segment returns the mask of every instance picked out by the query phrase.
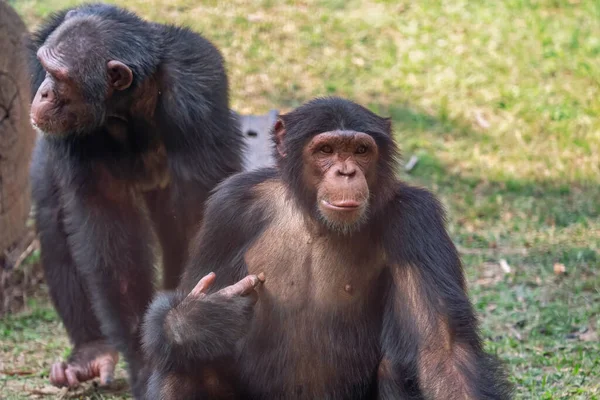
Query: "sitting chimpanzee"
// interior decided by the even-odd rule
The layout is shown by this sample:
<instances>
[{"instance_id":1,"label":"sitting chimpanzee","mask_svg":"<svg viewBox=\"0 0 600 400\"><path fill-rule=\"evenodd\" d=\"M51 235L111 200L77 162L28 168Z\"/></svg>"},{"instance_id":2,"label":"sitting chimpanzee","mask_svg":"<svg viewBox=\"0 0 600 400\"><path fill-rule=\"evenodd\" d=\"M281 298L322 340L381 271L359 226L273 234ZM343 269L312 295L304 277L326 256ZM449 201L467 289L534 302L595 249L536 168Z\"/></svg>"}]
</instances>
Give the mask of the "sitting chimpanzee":
<instances>
[{"instance_id":1,"label":"sitting chimpanzee","mask_svg":"<svg viewBox=\"0 0 600 400\"><path fill-rule=\"evenodd\" d=\"M102 384L110 380L118 357L115 347L124 354L129 366L134 394L138 394L145 380L140 372L143 362L139 333L140 322L153 294L154 235L161 248L164 271L163 285L172 289L178 285L189 242L201 224L204 202L217 183L242 168L243 139L236 119L229 109L227 77L220 52L204 38L186 29L146 22L129 12L109 5L92 4L61 12L55 15L33 36L31 44L34 99L31 112L32 122L42 134L35 151L32 169L33 196L37 205L36 222L40 237L42 261L52 298L75 347L68 362L53 365L49 377L54 384L71 386L99 376Z\"/></svg>"},{"instance_id":2,"label":"sitting chimpanzee","mask_svg":"<svg viewBox=\"0 0 600 400\"><path fill-rule=\"evenodd\" d=\"M389 121L352 102L336 98L313 100L279 119L274 128L278 167L240 174L227 179L207 202L205 221L177 292L159 295L148 310L143 327L144 349L154 367L146 395L152 399L236 398L245 399L413 399L509 399L511 389L497 360L484 352L477 330L477 321L467 295L461 261L445 229L443 208L431 193L399 181L394 175L396 150Z\"/></svg>"}]
</instances>

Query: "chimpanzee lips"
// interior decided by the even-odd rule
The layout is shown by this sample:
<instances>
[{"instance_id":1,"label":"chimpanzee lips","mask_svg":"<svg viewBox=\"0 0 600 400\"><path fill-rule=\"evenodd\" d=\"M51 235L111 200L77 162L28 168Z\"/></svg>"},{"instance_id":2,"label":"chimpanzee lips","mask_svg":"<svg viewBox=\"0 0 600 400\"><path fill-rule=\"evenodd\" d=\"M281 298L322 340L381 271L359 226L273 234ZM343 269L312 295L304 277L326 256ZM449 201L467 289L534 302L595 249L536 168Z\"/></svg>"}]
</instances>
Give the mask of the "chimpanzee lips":
<instances>
[{"instance_id":1,"label":"chimpanzee lips","mask_svg":"<svg viewBox=\"0 0 600 400\"><path fill-rule=\"evenodd\" d=\"M354 200L341 200L335 201L321 200L322 205L326 208L336 211L353 211L358 209L362 206L362 202Z\"/></svg>"},{"instance_id":2,"label":"chimpanzee lips","mask_svg":"<svg viewBox=\"0 0 600 400\"><path fill-rule=\"evenodd\" d=\"M36 118L32 117L30 118L30 122L33 128L41 132L46 133L47 128L48 128L47 123L44 122L46 121L38 121Z\"/></svg>"}]
</instances>

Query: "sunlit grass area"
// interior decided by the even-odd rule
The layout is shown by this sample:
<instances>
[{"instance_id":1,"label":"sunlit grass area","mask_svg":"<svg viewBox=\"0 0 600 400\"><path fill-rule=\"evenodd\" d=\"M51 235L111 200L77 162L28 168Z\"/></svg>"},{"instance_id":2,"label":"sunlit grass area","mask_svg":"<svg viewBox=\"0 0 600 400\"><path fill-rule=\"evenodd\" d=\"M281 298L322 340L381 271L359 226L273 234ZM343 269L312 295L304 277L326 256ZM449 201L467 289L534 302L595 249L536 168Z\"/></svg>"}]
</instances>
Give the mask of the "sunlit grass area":
<instances>
[{"instance_id":1,"label":"sunlit grass area","mask_svg":"<svg viewBox=\"0 0 600 400\"><path fill-rule=\"evenodd\" d=\"M267 1L130 0L112 2L124 5L149 19L189 26L214 42L225 55L230 78L232 106L242 113L264 113L273 108L286 111L315 96L334 94L350 98L394 119L396 135L405 159L419 157L411 172L398 169L403 178L429 188L441 197L449 212L449 228L464 257L472 297L479 312L487 347L507 362L520 399L600 399L600 118L600 2L594 0L418 1L354 1L334 0L291 2ZM68 344L55 313L43 298L23 312L0 322L0 359L17 359L12 368L31 371L31 375L0 374L0 392L11 398L25 397L46 384L49 365L68 351ZM81 2L70 0L9 0L32 29L50 12ZM123 396L89 388L85 393L96 398Z\"/></svg>"}]
</instances>

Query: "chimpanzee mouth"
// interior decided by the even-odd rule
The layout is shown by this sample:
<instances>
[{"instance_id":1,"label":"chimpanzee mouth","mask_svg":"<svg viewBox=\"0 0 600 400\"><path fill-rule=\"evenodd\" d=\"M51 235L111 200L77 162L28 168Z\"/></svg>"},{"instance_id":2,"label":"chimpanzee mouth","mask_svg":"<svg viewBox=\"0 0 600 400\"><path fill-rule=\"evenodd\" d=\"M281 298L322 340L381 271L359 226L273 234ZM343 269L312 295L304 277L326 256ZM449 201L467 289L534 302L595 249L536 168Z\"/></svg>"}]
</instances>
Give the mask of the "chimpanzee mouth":
<instances>
[{"instance_id":1,"label":"chimpanzee mouth","mask_svg":"<svg viewBox=\"0 0 600 400\"><path fill-rule=\"evenodd\" d=\"M63 135L65 133L61 132L57 132L52 129L52 127L47 124L44 123L40 124L36 123L32 117L30 121L32 127L37 134L46 137L50 138L55 137L59 137Z\"/></svg>"},{"instance_id":2,"label":"chimpanzee mouth","mask_svg":"<svg viewBox=\"0 0 600 400\"><path fill-rule=\"evenodd\" d=\"M47 133L43 126L38 125L38 123L32 118L30 118L30 123L33 129L39 134L51 136Z\"/></svg>"},{"instance_id":3,"label":"chimpanzee mouth","mask_svg":"<svg viewBox=\"0 0 600 400\"><path fill-rule=\"evenodd\" d=\"M325 208L335 211L354 211L360 209L363 205L363 203L355 200L328 201L323 199L322 198L321 203Z\"/></svg>"},{"instance_id":4,"label":"chimpanzee mouth","mask_svg":"<svg viewBox=\"0 0 600 400\"><path fill-rule=\"evenodd\" d=\"M330 230L339 234L345 235L349 235L360 230L368 219L368 211L369 205L367 201L362 202L358 201L331 202L323 199L319 201L318 213L320 221Z\"/></svg>"}]
</instances>

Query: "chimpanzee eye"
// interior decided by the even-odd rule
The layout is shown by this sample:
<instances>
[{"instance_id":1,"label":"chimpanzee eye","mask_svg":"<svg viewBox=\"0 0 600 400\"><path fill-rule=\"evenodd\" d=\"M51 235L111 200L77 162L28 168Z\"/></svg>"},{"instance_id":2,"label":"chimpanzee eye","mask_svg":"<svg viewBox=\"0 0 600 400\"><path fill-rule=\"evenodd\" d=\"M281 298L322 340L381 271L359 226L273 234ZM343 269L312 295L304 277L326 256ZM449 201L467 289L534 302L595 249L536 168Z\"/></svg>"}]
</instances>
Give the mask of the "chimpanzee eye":
<instances>
[{"instance_id":1,"label":"chimpanzee eye","mask_svg":"<svg viewBox=\"0 0 600 400\"><path fill-rule=\"evenodd\" d=\"M367 147L365 146L360 146L356 149L356 153L359 154L363 154L367 152Z\"/></svg>"},{"instance_id":2,"label":"chimpanzee eye","mask_svg":"<svg viewBox=\"0 0 600 400\"><path fill-rule=\"evenodd\" d=\"M320 151L327 154L331 154L333 151L332 147L328 145L325 145L320 148Z\"/></svg>"}]
</instances>

